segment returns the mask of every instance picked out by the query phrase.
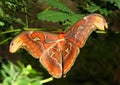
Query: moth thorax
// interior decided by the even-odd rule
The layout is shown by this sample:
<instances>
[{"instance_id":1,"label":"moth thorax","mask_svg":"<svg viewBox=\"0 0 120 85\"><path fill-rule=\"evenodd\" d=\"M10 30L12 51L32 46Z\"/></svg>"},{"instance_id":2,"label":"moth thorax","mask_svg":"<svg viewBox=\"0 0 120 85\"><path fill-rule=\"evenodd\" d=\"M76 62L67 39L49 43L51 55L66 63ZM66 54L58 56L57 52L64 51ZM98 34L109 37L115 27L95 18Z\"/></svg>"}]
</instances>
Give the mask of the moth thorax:
<instances>
[{"instance_id":1,"label":"moth thorax","mask_svg":"<svg viewBox=\"0 0 120 85\"><path fill-rule=\"evenodd\" d=\"M61 40L59 39L64 39L64 35L65 36L63 32L58 34L58 39Z\"/></svg>"}]
</instances>

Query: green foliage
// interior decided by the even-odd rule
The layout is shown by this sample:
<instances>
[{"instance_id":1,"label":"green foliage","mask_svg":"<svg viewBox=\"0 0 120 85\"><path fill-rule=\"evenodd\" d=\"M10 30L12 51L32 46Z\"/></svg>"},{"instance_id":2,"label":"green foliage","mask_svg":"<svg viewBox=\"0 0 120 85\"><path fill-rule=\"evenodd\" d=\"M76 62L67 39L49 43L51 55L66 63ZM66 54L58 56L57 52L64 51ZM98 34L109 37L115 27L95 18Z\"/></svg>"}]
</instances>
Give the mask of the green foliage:
<instances>
[{"instance_id":1,"label":"green foliage","mask_svg":"<svg viewBox=\"0 0 120 85\"><path fill-rule=\"evenodd\" d=\"M45 0L45 1L48 6L41 12L39 12L35 18L35 20L30 20L29 17L30 17L34 14L27 12L30 10L37 8L37 6L41 5L45 5L44 4L40 4L44 1L42 0L38 0L38 2L33 0L27 0L29 1L22 0L18 1L20 0L1 0L0 3L0 28L1 26L0 32L1 30L0 36L1 40L0 41L0 45L5 43L12 39L12 36L14 36L23 30L36 30L40 30L40 28L35 29L36 28L32 27L34 29L31 29L29 28L29 24L30 24L36 20L37 19L44 21L47 21L55 23L59 23L65 27L63 30L66 31L79 20L84 16L87 14L93 13L97 13L96 12L107 16L108 15L111 13L116 13L114 11L110 10L116 6L113 5L108 9L106 5L109 3L115 3L118 8L120 8L119 4L119 0L107 0L99 1L89 0L81 1L76 7L78 6L78 10L80 10L76 13L75 13L70 9L66 6L59 1L61 0ZM24 19L19 17L19 15L21 15L25 17L25 21ZM82 5L82 3L83 2L86 4ZM9 38L7 35L5 34L9 34ZM98 4L101 3L103 4Z\"/></svg>"},{"instance_id":2,"label":"green foliage","mask_svg":"<svg viewBox=\"0 0 120 85\"><path fill-rule=\"evenodd\" d=\"M22 19L16 16L21 12L25 12L24 8L25 10L25 4L24 6L25 1L23 0L19 1L15 0L10 1L12 0L1 0L0 3L0 21L4 23L5 23L5 26L4 24L2 28L10 29L9 28L11 25L12 27L13 22L16 23L24 25L24 22L21 20Z\"/></svg>"},{"instance_id":3,"label":"green foliage","mask_svg":"<svg viewBox=\"0 0 120 85\"><path fill-rule=\"evenodd\" d=\"M82 17L84 15L72 14L70 16L70 14L59 12L61 11L56 11L49 10L45 11L41 13L38 14L38 19L43 20L50 21L54 23L57 22L64 22L65 25L65 21L67 24L69 21L69 25L72 25Z\"/></svg>"},{"instance_id":4,"label":"green foliage","mask_svg":"<svg viewBox=\"0 0 120 85\"><path fill-rule=\"evenodd\" d=\"M105 8L101 8L101 6L97 5L94 3L90 5L89 5L85 8L88 12L93 13L97 11L98 11L102 14L106 15L106 17L109 13L109 11Z\"/></svg>"},{"instance_id":5,"label":"green foliage","mask_svg":"<svg viewBox=\"0 0 120 85\"><path fill-rule=\"evenodd\" d=\"M74 24L85 15L81 14L80 16L80 14L76 14L71 10L67 7L59 2L57 1L59 0L46 0L46 3L50 6L43 11L44 12L38 13L38 19L43 21L44 20L49 21L54 23L57 22L62 22L62 25L68 25L68 27L66 27L65 32L66 30L66 29ZM48 10L52 7L59 9L57 11L53 10L55 11L51 10Z\"/></svg>"},{"instance_id":6,"label":"green foliage","mask_svg":"<svg viewBox=\"0 0 120 85\"><path fill-rule=\"evenodd\" d=\"M27 65L26 67L20 62L18 62L18 66L10 62L7 64L2 64L1 74L3 79L3 81L2 85L42 85L42 84L47 82L52 81L52 78L47 79L43 80L41 79L43 79L41 73L34 70L31 65Z\"/></svg>"},{"instance_id":7,"label":"green foliage","mask_svg":"<svg viewBox=\"0 0 120 85\"><path fill-rule=\"evenodd\" d=\"M105 0L115 4L115 6L117 6L120 10L120 0Z\"/></svg>"},{"instance_id":8,"label":"green foliage","mask_svg":"<svg viewBox=\"0 0 120 85\"><path fill-rule=\"evenodd\" d=\"M64 30L67 31L68 29L69 28L73 25L84 16L86 15L84 14L91 13L99 12L98 13L108 16L107 15L113 11L111 10L107 10L109 9L105 6L107 5L106 1L101 1L102 4L103 2L103 5L98 5L99 2L100 4L100 1L97 2L96 0L96 2L88 0L88 1L86 0L86 6L81 6L83 5L79 6L83 9L80 9L81 14L77 14L72 11L67 7L64 5L59 2L61 1L55 0L46 0L46 2L48 5L48 7L43 11L37 14L39 15L37 16L39 20L53 22L53 23L57 22L61 22L63 23L61 24L66 26ZM57 8L57 10L54 10L50 8ZM86 13L83 12L83 10L86 12Z\"/></svg>"},{"instance_id":9,"label":"green foliage","mask_svg":"<svg viewBox=\"0 0 120 85\"><path fill-rule=\"evenodd\" d=\"M57 1L59 0L46 0L46 3L51 6L60 10L69 14L73 14L75 13L66 6L59 2Z\"/></svg>"},{"instance_id":10,"label":"green foliage","mask_svg":"<svg viewBox=\"0 0 120 85\"><path fill-rule=\"evenodd\" d=\"M62 22L66 21L69 17L68 18L68 14L57 11L48 10L48 11L43 12L39 14L38 15L38 19L42 20L51 21L54 23L57 22L61 21Z\"/></svg>"},{"instance_id":11,"label":"green foliage","mask_svg":"<svg viewBox=\"0 0 120 85\"><path fill-rule=\"evenodd\" d=\"M24 26L22 27L26 26L26 24L19 16L19 14L24 15L26 15L26 10L24 9L29 8L30 8L30 4L32 4L32 0L31 1L29 0L28 1L27 3L25 0L0 0L0 45L3 44L5 44L7 42L11 39L13 38L11 36L18 34L17 33L17 30L16 33L14 32L11 31L15 30L17 29L15 28L19 28L18 26ZM12 32L12 34L9 34L10 31ZM20 29L19 30L18 32L20 32ZM7 35L5 34L8 33ZM8 30L9 32L7 32ZM22 31L22 28L21 29ZM7 36L8 35L10 36Z\"/></svg>"},{"instance_id":12,"label":"green foliage","mask_svg":"<svg viewBox=\"0 0 120 85\"><path fill-rule=\"evenodd\" d=\"M43 11L44 12L38 13L38 19L43 21L44 20L49 21L54 23L57 22L62 22L62 25L67 25L66 29L63 30L67 31L68 29L68 27L72 26L74 24L85 15L83 14L79 15L81 14L76 14L71 10L67 7L59 2L57 1L59 0L46 0L46 3L50 6ZM57 11L53 10L55 11L51 10L48 10L52 7L59 9Z\"/></svg>"},{"instance_id":13,"label":"green foliage","mask_svg":"<svg viewBox=\"0 0 120 85\"><path fill-rule=\"evenodd\" d=\"M5 23L0 21L0 26L4 26L5 24Z\"/></svg>"}]
</instances>

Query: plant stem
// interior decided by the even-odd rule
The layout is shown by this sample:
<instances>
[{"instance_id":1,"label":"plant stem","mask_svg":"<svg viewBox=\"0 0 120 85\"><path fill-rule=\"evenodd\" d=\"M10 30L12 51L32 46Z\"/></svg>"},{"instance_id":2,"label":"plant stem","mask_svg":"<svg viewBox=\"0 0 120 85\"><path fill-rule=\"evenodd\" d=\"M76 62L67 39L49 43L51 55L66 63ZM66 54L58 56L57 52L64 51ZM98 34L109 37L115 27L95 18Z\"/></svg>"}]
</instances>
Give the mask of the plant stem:
<instances>
[{"instance_id":1,"label":"plant stem","mask_svg":"<svg viewBox=\"0 0 120 85\"><path fill-rule=\"evenodd\" d=\"M49 82L53 80L53 77L49 77L51 78L48 78L44 80L40 81L41 84Z\"/></svg>"},{"instance_id":2,"label":"plant stem","mask_svg":"<svg viewBox=\"0 0 120 85\"><path fill-rule=\"evenodd\" d=\"M2 35L7 33L18 32L23 31L20 29L14 29L16 30L11 30L5 31L0 33Z\"/></svg>"},{"instance_id":3,"label":"plant stem","mask_svg":"<svg viewBox=\"0 0 120 85\"><path fill-rule=\"evenodd\" d=\"M10 37L0 42L0 46L1 45L5 43L12 38Z\"/></svg>"},{"instance_id":4,"label":"plant stem","mask_svg":"<svg viewBox=\"0 0 120 85\"><path fill-rule=\"evenodd\" d=\"M100 33L105 34L108 32L104 31L95 31L96 33ZM120 32L114 32L115 34L119 34Z\"/></svg>"},{"instance_id":5,"label":"plant stem","mask_svg":"<svg viewBox=\"0 0 120 85\"><path fill-rule=\"evenodd\" d=\"M50 9L51 7L52 6L48 6L42 13Z\"/></svg>"}]
</instances>

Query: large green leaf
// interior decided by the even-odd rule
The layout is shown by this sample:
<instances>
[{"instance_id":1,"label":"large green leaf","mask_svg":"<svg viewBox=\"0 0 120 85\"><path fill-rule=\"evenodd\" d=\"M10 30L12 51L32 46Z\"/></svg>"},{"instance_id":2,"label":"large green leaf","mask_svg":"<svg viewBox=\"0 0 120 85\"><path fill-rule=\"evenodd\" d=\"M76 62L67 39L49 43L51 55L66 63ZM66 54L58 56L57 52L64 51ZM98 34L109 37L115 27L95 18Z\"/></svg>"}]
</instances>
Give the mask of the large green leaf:
<instances>
[{"instance_id":1,"label":"large green leaf","mask_svg":"<svg viewBox=\"0 0 120 85\"><path fill-rule=\"evenodd\" d=\"M63 4L62 5L59 1L58 3L58 0L46 0L46 3L54 7L55 8L56 8L60 10L69 14L74 14L74 12L68 8L68 7Z\"/></svg>"},{"instance_id":2,"label":"large green leaf","mask_svg":"<svg viewBox=\"0 0 120 85\"><path fill-rule=\"evenodd\" d=\"M68 19L69 18L68 14L57 11L54 11L48 10L44 12L38 14L38 16L37 16L39 20L43 20L44 22L44 20L53 22L57 22L61 21L62 22Z\"/></svg>"}]
</instances>

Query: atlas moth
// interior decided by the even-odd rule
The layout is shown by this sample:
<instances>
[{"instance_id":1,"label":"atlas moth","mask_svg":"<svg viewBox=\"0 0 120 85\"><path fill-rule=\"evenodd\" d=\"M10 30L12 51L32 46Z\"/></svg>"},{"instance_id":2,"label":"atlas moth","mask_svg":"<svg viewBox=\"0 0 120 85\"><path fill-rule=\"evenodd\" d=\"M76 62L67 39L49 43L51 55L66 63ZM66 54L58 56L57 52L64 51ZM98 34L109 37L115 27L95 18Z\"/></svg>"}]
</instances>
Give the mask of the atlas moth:
<instances>
[{"instance_id":1,"label":"atlas moth","mask_svg":"<svg viewBox=\"0 0 120 85\"><path fill-rule=\"evenodd\" d=\"M76 58L80 52L80 47L81 49L84 45L87 39L92 32L97 29L100 30L105 30L105 28L108 28L106 21L102 15L98 14L91 14L84 17L71 27L67 32L63 33L55 34L47 32L39 31L25 31L21 33L14 38L10 44L10 46L9 51L12 53L16 52L19 48L22 48L26 50L35 58L39 59L40 62L43 66L49 73L49 74L55 78L60 78L65 75L70 70L74 63L76 59Z\"/></svg>"}]
</instances>

